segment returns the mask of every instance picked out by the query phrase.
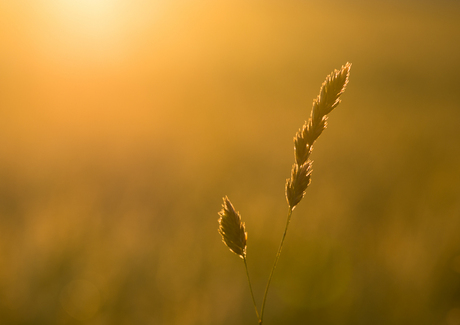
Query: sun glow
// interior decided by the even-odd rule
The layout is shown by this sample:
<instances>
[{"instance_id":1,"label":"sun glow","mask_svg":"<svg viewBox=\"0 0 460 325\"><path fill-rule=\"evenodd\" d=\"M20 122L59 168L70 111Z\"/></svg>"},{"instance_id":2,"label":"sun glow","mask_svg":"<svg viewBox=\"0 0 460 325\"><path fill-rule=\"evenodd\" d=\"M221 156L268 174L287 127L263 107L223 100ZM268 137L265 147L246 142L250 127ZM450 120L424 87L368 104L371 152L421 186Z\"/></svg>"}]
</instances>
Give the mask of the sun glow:
<instances>
[{"instance_id":1,"label":"sun glow","mask_svg":"<svg viewBox=\"0 0 460 325\"><path fill-rule=\"evenodd\" d=\"M50 20L48 24L50 34L50 38L45 44L49 46L50 52L66 60L70 59L72 60L77 59L88 61L113 58L121 54L122 47L120 43L120 36L123 29L123 22L120 12L121 8L116 6L117 2L106 0L81 0L77 1L65 0L50 0L48 10L49 8Z\"/></svg>"},{"instance_id":2,"label":"sun glow","mask_svg":"<svg viewBox=\"0 0 460 325\"><path fill-rule=\"evenodd\" d=\"M148 30L156 21L164 6L165 1L154 1L146 3L134 1L98 0L48 0L47 5L43 8L45 32L41 34L40 43L52 60L95 62L101 64L120 61L138 38L132 37Z\"/></svg>"},{"instance_id":3,"label":"sun glow","mask_svg":"<svg viewBox=\"0 0 460 325\"><path fill-rule=\"evenodd\" d=\"M69 1L57 1L55 5L62 23L75 34L79 34L92 39L99 40L112 36L117 26L121 21L117 21L118 15L114 2L107 0L87 0Z\"/></svg>"}]
</instances>

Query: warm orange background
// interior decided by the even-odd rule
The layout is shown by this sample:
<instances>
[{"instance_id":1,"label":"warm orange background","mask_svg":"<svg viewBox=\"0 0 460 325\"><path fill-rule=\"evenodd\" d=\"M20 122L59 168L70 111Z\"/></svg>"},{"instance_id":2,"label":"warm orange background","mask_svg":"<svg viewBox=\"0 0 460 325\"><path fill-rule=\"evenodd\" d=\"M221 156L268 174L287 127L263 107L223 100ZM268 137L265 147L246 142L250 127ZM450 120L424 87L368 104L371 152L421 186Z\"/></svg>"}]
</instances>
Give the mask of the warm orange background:
<instances>
[{"instance_id":1,"label":"warm orange background","mask_svg":"<svg viewBox=\"0 0 460 325\"><path fill-rule=\"evenodd\" d=\"M228 195L246 223L248 233L248 261L259 305L285 221L284 183L293 161L292 137L308 116L312 101L327 74L349 61L353 63L350 82L341 105L331 114L328 128L315 145L312 183L306 197L296 209L266 305L265 324L381 324L460 325L460 59L460 6L457 1L351 1L171 0L167 1L63 0L14 1L0 0L0 324L191 324L256 324L242 261L228 251L217 234L217 216L223 195Z\"/></svg>"}]
</instances>

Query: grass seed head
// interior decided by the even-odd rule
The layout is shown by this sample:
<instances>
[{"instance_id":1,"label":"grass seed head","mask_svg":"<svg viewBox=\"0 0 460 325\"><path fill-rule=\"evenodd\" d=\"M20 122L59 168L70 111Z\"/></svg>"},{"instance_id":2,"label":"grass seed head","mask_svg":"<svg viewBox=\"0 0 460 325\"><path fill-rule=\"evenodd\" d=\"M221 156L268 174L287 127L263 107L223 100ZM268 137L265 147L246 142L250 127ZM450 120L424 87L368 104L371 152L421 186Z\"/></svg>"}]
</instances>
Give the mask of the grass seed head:
<instances>
[{"instance_id":1,"label":"grass seed head","mask_svg":"<svg viewBox=\"0 0 460 325\"><path fill-rule=\"evenodd\" d=\"M340 95L344 92L349 79L349 73L352 64L348 63L339 70L335 70L330 74L326 78L321 87L320 92L316 100L318 103L318 107L321 115L325 115L330 113L340 102Z\"/></svg>"},{"instance_id":2,"label":"grass seed head","mask_svg":"<svg viewBox=\"0 0 460 325\"><path fill-rule=\"evenodd\" d=\"M291 175L290 179L287 180L286 185L286 197L290 208L293 209L302 199L305 195L306 190L309 185L311 181L312 165L312 161L307 161L302 165L294 164L292 168Z\"/></svg>"},{"instance_id":3,"label":"grass seed head","mask_svg":"<svg viewBox=\"0 0 460 325\"><path fill-rule=\"evenodd\" d=\"M242 258L245 258L246 254L246 248L247 234L245 230L245 224L241 221L241 217L239 213L235 211L233 206L227 197L223 197L223 207L219 214L220 218L218 220L219 226L218 231L221 235L224 243L230 250Z\"/></svg>"},{"instance_id":4,"label":"grass seed head","mask_svg":"<svg viewBox=\"0 0 460 325\"><path fill-rule=\"evenodd\" d=\"M291 172L291 176L286 183L286 197L290 208L292 209L301 201L310 182L311 174L311 164L309 157L313 149L313 144L327 127L328 114L340 103L340 96L345 90L348 81L351 64L347 63L339 70L335 70L327 76L320 89L319 95L314 99L310 116L303 126L296 134L294 138L295 162Z\"/></svg>"}]
</instances>

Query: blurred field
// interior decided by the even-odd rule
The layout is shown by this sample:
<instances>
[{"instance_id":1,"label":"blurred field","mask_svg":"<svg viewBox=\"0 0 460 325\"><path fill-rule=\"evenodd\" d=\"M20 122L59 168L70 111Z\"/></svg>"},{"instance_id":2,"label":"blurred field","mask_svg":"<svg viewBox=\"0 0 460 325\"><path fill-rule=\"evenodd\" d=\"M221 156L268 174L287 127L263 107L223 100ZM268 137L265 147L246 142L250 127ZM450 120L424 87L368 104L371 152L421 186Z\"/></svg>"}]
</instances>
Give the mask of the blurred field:
<instances>
[{"instance_id":1,"label":"blurred field","mask_svg":"<svg viewBox=\"0 0 460 325\"><path fill-rule=\"evenodd\" d=\"M296 209L266 305L265 324L375 324L460 325L460 59L460 4L456 1L223 1L134 1L82 0L0 1L0 324L88 324L92 325L151 324L159 325L256 324L242 262L223 245L217 231L217 216L223 195L228 195L246 223L248 234L248 261L259 305L285 222L284 184L293 162L293 136L309 114L311 104L327 74L349 61L353 63L349 84L341 105L331 114L328 128L315 145L312 183L306 197Z\"/></svg>"}]
</instances>

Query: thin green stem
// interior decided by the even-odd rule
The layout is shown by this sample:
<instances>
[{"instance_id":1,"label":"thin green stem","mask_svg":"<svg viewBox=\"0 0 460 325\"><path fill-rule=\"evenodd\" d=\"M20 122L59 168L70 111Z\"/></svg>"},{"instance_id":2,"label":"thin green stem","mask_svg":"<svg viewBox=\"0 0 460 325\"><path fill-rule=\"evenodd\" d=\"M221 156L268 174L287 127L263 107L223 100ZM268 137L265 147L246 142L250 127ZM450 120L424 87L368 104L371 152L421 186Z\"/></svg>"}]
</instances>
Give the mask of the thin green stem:
<instances>
[{"instance_id":1,"label":"thin green stem","mask_svg":"<svg viewBox=\"0 0 460 325\"><path fill-rule=\"evenodd\" d=\"M259 325L261 325L263 320L264 309L266 301L268 291L273 274L278 262L281 252L283 245L287 232L291 217L293 209L289 207L286 224L283 236L275 258L274 264L271 270L265 291L262 304L260 316L259 321Z\"/></svg>"},{"instance_id":2,"label":"thin green stem","mask_svg":"<svg viewBox=\"0 0 460 325\"><path fill-rule=\"evenodd\" d=\"M250 279L247 263L246 257L247 256L243 255L243 258L245 266L247 276L250 290L254 306L255 310L259 322L260 324L261 320L259 316L258 310L254 295Z\"/></svg>"}]
</instances>

